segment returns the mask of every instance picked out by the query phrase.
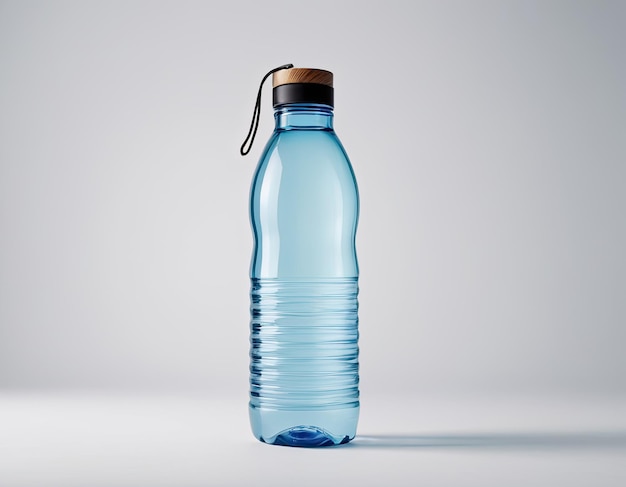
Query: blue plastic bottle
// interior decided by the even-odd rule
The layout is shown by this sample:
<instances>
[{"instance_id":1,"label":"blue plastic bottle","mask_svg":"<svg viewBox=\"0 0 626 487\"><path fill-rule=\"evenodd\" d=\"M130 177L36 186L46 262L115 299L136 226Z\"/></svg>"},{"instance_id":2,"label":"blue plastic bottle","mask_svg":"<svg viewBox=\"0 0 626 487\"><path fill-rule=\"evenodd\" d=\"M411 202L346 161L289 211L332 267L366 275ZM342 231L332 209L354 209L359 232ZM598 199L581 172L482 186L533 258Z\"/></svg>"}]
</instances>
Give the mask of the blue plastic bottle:
<instances>
[{"instance_id":1,"label":"blue plastic bottle","mask_svg":"<svg viewBox=\"0 0 626 487\"><path fill-rule=\"evenodd\" d=\"M358 365L358 267L355 249L355 238L359 208L358 190L350 162L333 128L333 101L332 72L293 68L274 72L274 105L276 126L258 164L251 189L250 212L254 243L251 271L250 419L254 436L262 442L279 445L312 447L342 444L354 439L359 414Z\"/></svg>"}]
</instances>

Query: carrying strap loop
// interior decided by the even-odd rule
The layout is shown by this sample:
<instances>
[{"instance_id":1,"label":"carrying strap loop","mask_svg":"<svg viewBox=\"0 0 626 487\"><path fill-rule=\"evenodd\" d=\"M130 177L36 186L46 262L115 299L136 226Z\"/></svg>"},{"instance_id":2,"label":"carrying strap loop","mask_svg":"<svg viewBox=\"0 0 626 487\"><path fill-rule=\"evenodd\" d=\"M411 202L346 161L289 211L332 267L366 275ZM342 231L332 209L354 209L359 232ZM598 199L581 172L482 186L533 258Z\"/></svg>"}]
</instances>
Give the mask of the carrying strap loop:
<instances>
[{"instance_id":1,"label":"carrying strap loop","mask_svg":"<svg viewBox=\"0 0 626 487\"><path fill-rule=\"evenodd\" d=\"M260 84L257 96L249 131L247 136L240 149L241 156L244 156L248 154L253 144L258 127L261 107L261 102L262 88L264 83L269 76L276 72L285 69L293 68L293 64L285 64L269 71L263 78ZM246 148L247 143L248 147Z\"/></svg>"}]
</instances>

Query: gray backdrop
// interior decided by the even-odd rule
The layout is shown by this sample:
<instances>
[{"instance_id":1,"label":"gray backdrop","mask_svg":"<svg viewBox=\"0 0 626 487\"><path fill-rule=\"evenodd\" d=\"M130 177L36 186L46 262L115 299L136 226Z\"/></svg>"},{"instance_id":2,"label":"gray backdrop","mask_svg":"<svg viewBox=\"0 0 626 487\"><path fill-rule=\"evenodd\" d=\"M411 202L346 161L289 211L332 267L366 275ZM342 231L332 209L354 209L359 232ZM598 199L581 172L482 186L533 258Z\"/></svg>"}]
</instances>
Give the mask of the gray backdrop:
<instances>
[{"instance_id":1,"label":"gray backdrop","mask_svg":"<svg viewBox=\"0 0 626 487\"><path fill-rule=\"evenodd\" d=\"M269 87L265 92L258 141L248 159L237 153L248 128L258 83L265 71L284 63L333 70L336 82L336 129L352 160L360 187L362 210L357 240L361 271L361 387L364 394L475 392L504 393L620 394L625 392L626 249L626 10L624 2L109 2L1 2L0 7L0 388L98 388L190 390L246 394L248 358L248 268L252 241L247 212L249 185L256 161L273 125Z\"/></svg>"}]
</instances>

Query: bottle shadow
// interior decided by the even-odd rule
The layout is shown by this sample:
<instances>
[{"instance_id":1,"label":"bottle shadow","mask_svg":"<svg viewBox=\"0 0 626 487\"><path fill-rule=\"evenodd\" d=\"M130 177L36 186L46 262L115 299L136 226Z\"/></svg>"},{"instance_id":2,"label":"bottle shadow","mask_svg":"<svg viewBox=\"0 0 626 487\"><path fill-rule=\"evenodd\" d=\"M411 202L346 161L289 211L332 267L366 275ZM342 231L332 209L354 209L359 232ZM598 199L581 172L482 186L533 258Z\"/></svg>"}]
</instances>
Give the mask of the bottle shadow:
<instances>
[{"instance_id":1,"label":"bottle shadow","mask_svg":"<svg viewBox=\"0 0 626 487\"><path fill-rule=\"evenodd\" d=\"M396 449L400 448L409 449L524 449L567 450L626 450L626 431L582 431L580 432L522 432L474 433L408 434L359 435L349 443L341 447L345 448Z\"/></svg>"}]
</instances>

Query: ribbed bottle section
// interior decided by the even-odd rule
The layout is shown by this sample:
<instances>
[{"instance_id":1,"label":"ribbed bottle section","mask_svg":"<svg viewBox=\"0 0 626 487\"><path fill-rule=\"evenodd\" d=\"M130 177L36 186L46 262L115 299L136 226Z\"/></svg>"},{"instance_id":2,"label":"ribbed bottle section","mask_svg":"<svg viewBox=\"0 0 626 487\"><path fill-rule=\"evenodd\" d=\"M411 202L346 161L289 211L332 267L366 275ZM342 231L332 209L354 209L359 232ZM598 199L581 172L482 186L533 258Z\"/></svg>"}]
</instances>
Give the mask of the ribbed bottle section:
<instances>
[{"instance_id":1,"label":"ribbed bottle section","mask_svg":"<svg viewBox=\"0 0 626 487\"><path fill-rule=\"evenodd\" d=\"M358 278L336 278L313 280L253 279L251 285L251 392L251 407L270 410L295 411L319 411L359 407L358 376Z\"/></svg>"}]
</instances>

